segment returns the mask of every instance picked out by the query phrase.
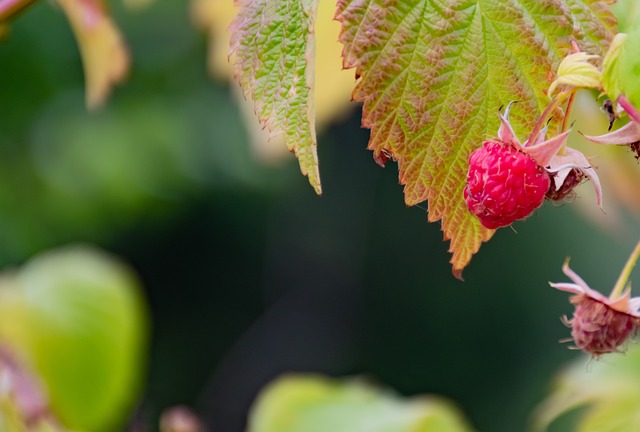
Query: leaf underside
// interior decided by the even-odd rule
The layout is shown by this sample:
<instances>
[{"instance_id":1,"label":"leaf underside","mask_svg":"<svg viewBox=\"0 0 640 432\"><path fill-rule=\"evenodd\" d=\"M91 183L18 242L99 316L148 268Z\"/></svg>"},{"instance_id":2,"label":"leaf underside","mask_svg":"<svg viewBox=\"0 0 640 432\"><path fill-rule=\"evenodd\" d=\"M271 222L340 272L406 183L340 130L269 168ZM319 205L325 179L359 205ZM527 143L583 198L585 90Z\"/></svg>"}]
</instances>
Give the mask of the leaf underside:
<instances>
[{"instance_id":1,"label":"leaf underside","mask_svg":"<svg viewBox=\"0 0 640 432\"><path fill-rule=\"evenodd\" d=\"M559 62L571 49L571 40L576 40L583 50L593 54L603 55L616 29L616 21L606 1L571 0L338 0L336 19L342 23L343 67L356 69L357 82L352 99L364 102L362 124L371 129L369 147L381 165L390 157L397 161L406 203L411 206L428 199L429 221L441 220L445 240L449 240L454 274L458 277L483 242L491 238L494 231L485 228L468 212L463 197L469 154L489 138L496 136L499 123L497 114L500 107L514 100L521 102L512 111L512 123L523 140L550 99L545 94Z\"/></svg>"},{"instance_id":2,"label":"leaf underside","mask_svg":"<svg viewBox=\"0 0 640 432\"><path fill-rule=\"evenodd\" d=\"M245 96L253 99L257 115L272 137L283 133L288 148L296 154L303 174L308 176L312 187L320 194L321 188L316 147L315 118L312 94L314 75L314 40L313 31L316 14L317 0L234 0L239 10L230 27L231 35L231 53L235 54L233 65L235 77L242 87Z\"/></svg>"}]
</instances>

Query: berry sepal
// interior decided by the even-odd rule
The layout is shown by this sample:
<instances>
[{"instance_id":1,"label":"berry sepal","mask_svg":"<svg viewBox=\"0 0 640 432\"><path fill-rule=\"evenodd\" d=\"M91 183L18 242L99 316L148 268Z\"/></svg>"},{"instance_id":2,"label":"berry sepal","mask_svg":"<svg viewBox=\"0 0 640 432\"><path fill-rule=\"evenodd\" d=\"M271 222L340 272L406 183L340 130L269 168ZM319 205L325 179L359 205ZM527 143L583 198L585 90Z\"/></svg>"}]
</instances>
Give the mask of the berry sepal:
<instances>
[{"instance_id":1,"label":"berry sepal","mask_svg":"<svg viewBox=\"0 0 640 432\"><path fill-rule=\"evenodd\" d=\"M546 135L548 126L541 128L537 127L525 143L521 144L514 133L509 121L509 111L513 102L507 106L504 115L500 114L501 126L499 130L499 138L503 138L510 144L515 146L528 155L547 171L553 180L553 187L556 191L560 191L572 170L580 178L587 178L592 181L598 206L602 206L602 190L598 175L584 154L578 150L564 146L570 133L571 129L547 140ZM545 118L544 114L539 123Z\"/></svg>"}]
</instances>

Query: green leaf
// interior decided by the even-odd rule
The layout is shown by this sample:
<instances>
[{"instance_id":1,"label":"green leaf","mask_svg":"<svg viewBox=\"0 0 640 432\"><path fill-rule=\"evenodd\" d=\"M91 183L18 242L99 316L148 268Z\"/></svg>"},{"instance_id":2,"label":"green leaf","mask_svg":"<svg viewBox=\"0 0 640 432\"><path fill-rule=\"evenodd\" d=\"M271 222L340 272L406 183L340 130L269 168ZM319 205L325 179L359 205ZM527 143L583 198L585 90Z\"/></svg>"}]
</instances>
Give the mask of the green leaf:
<instances>
[{"instance_id":1,"label":"green leaf","mask_svg":"<svg viewBox=\"0 0 640 432\"><path fill-rule=\"evenodd\" d=\"M23 358L42 380L49 394L52 411L66 427L94 432L115 430L129 412L139 393L146 347L147 317L138 284L129 269L111 257L88 247L73 247L47 253L34 258L15 274L5 274L0 285L0 339Z\"/></svg>"},{"instance_id":2,"label":"green leaf","mask_svg":"<svg viewBox=\"0 0 640 432\"><path fill-rule=\"evenodd\" d=\"M603 362L587 361L586 357L580 357L579 361L560 375L552 392L539 406L534 416L534 431L546 431L554 422L565 414L579 407L588 406L576 432L607 432L640 430L640 417L638 407L640 407L640 346L631 346L624 356L607 357L611 361Z\"/></svg>"},{"instance_id":3,"label":"green leaf","mask_svg":"<svg viewBox=\"0 0 640 432\"><path fill-rule=\"evenodd\" d=\"M640 406L640 393L618 398L614 400L604 402L598 405L589 413L585 417L578 427L578 432L613 432L636 431L640 431L640 414L638 410Z\"/></svg>"},{"instance_id":4,"label":"green leaf","mask_svg":"<svg viewBox=\"0 0 640 432\"><path fill-rule=\"evenodd\" d=\"M250 415L248 432L445 432L467 432L471 430L455 407L441 399L433 397L424 397L410 400L402 400L395 395L375 388L360 381L340 381L317 376L300 376L283 377L268 386L260 395Z\"/></svg>"},{"instance_id":5,"label":"green leaf","mask_svg":"<svg viewBox=\"0 0 640 432\"><path fill-rule=\"evenodd\" d=\"M622 87L622 80L620 68L620 57L626 54L625 42L629 35L622 33L616 35L605 57L603 62L602 83L605 91L612 101L617 101L619 95L623 92Z\"/></svg>"},{"instance_id":6,"label":"green leaf","mask_svg":"<svg viewBox=\"0 0 640 432\"><path fill-rule=\"evenodd\" d=\"M259 120L270 130L272 136L283 134L288 148L296 154L303 174L308 176L311 184L317 193L321 195L321 188L316 147L315 118L313 99L315 48L313 29L316 15L317 0L234 0L240 8L230 27L231 33L231 52L235 54L234 75L243 88L244 96L253 99Z\"/></svg>"},{"instance_id":7,"label":"green leaf","mask_svg":"<svg viewBox=\"0 0 640 432\"><path fill-rule=\"evenodd\" d=\"M639 16L640 18L640 3L636 0L619 0L611 7L618 20L618 32L626 32L636 24Z\"/></svg>"},{"instance_id":8,"label":"green leaf","mask_svg":"<svg viewBox=\"0 0 640 432\"><path fill-rule=\"evenodd\" d=\"M454 274L461 272L482 243L492 237L493 231L485 228L468 212L463 197L469 154L486 139L498 133L498 108L514 100L522 102L512 111L513 122L522 139L530 132L543 109L550 103L545 91L553 79L555 68L570 49L571 39L576 40L588 53L602 55L613 35L615 20L605 1L473 0L440 1L432 0L339 0L336 18L342 22L343 62L345 68L355 68L359 78L353 96L355 100L364 102L363 125L372 129L369 146L378 162L383 163L390 156L397 160L407 205L429 200L429 221L441 220L445 239L450 239Z\"/></svg>"},{"instance_id":9,"label":"green leaf","mask_svg":"<svg viewBox=\"0 0 640 432\"><path fill-rule=\"evenodd\" d=\"M591 54L604 54L606 51L612 38L618 31L618 25L617 20L611 9L611 5L615 4L617 0L572 0L560 1L556 0L555 3L566 3L570 9L572 16L572 22L574 26L574 31L572 37L578 44L581 50Z\"/></svg>"},{"instance_id":10,"label":"green leaf","mask_svg":"<svg viewBox=\"0 0 640 432\"><path fill-rule=\"evenodd\" d=\"M619 34L614 41L615 43L605 59L603 74L605 89L612 100L616 100L620 94L624 94L636 108L640 107L640 80L637 79L640 75L640 46L637 39L640 38L640 22L636 19L630 25L628 29L628 34Z\"/></svg>"},{"instance_id":11,"label":"green leaf","mask_svg":"<svg viewBox=\"0 0 640 432\"><path fill-rule=\"evenodd\" d=\"M550 86L547 93L551 96L558 85L566 85L575 87L600 89L602 87L601 78L601 73L598 68L588 61L598 57L593 55L589 55L584 52L579 52L570 54L562 60L557 70L557 78Z\"/></svg>"}]
</instances>

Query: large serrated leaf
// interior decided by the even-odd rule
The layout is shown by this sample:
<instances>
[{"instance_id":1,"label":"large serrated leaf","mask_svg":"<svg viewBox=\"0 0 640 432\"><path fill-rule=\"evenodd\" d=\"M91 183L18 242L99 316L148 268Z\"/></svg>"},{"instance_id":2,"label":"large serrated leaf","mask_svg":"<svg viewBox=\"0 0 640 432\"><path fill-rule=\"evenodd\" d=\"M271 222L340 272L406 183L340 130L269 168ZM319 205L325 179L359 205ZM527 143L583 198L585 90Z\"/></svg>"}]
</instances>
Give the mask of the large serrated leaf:
<instances>
[{"instance_id":1,"label":"large serrated leaf","mask_svg":"<svg viewBox=\"0 0 640 432\"><path fill-rule=\"evenodd\" d=\"M605 1L526 0L522 1L476 0L439 1L429 0L339 0L336 18L342 22L343 62L345 68L355 68L359 80L353 93L354 99L364 102L363 125L372 129L369 147L381 164L390 156L397 160L407 205L429 200L429 221L441 220L445 239L450 239L454 274L459 274L483 242L492 237L493 231L485 228L467 210L463 196L469 154L497 132L499 107L513 100L522 102L512 112L513 124L522 137L532 129L540 113L550 101L544 92L552 80L557 63L569 51L572 38L595 54L602 54L612 36L615 20Z\"/></svg>"},{"instance_id":2,"label":"large serrated leaf","mask_svg":"<svg viewBox=\"0 0 640 432\"><path fill-rule=\"evenodd\" d=\"M231 52L235 54L234 75L241 85L245 96L253 99L259 120L270 130L272 136L284 134L287 147L297 155L303 175L308 175L310 183L319 195L321 190L316 147L315 117L312 93L314 76L314 38L313 29L316 13L316 0L234 0L240 8L231 25Z\"/></svg>"}]
</instances>

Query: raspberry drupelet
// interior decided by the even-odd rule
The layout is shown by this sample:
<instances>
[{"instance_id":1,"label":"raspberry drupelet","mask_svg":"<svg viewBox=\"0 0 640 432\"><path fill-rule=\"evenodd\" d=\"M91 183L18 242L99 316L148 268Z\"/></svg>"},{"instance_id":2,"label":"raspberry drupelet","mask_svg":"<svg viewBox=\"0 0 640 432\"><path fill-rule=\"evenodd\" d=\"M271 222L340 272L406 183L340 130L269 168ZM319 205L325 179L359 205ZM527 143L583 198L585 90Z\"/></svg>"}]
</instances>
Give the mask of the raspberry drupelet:
<instances>
[{"instance_id":1,"label":"raspberry drupelet","mask_svg":"<svg viewBox=\"0 0 640 432\"><path fill-rule=\"evenodd\" d=\"M475 215L486 228L494 229L507 226L517 220L525 218L541 205L546 197L553 200L564 199L585 176L591 180L595 188L598 205L601 205L601 190L597 174L583 154L564 145L570 131L566 131L550 139L546 139L547 126L542 127L544 120L557 105L553 102L540 119L533 132L524 144L520 143L513 130L509 121L509 114L512 103L507 106L504 114L499 114L501 125L496 139L486 141L470 155L466 186L463 193L466 204L470 212Z\"/></svg>"}]
</instances>

